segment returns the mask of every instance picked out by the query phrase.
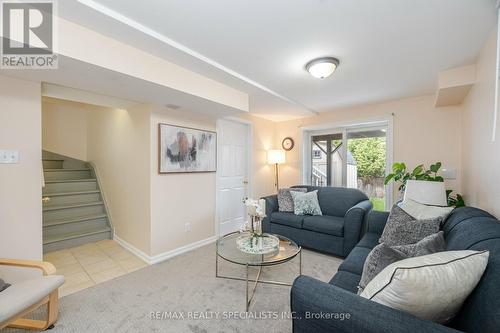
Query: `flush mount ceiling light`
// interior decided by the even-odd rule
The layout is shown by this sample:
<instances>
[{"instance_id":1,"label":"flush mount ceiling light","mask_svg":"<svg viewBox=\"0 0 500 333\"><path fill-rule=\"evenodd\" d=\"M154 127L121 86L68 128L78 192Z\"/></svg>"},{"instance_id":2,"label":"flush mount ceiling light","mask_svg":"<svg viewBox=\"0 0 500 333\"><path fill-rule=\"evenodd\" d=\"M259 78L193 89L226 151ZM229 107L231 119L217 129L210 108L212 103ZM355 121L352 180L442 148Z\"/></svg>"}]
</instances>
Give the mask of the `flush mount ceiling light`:
<instances>
[{"instance_id":1,"label":"flush mount ceiling light","mask_svg":"<svg viewBox=\"0 0 500 333\"><path fill-rule=\"evenodd\" d=\"M312 60L306 64L306 70L313 76L317 78L321 79L325 78L329 76L335 71L339 64L339 60L333 57L322 57L324 58L319 58Z\"/></svg>"}]
</instances>

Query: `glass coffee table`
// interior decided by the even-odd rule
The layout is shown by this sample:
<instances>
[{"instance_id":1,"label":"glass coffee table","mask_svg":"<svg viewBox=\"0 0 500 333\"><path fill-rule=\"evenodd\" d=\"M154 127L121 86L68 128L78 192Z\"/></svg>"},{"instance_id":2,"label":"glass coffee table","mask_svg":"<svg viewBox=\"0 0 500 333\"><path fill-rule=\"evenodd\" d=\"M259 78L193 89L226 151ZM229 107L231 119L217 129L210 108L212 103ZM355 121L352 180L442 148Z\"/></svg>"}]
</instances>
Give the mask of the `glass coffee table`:
<instances>
[{"instance_id":1,"label":"glass coffee table","mask_svg":"<svg viewBox=\"0 0 500 333\"><path fill-rule=\"evenodd\" d=\"M236 241L238 237L245 234L241 232L234 232L223 236L217 240L216 247L216 277L244 281L246 281L246 292L245 309L247 312L255 294L256 287L260 283L287 286L291 286L290 283L260 279L263 266L272 266L282 264L287 262L299 255L299 275L301 275L301 247L291 240L281 235L271 234L279 239L279 249L269 254L252 254L241 251L238 247ZM246 278L222 275L219 272L219 257L234 264L246 266ZM259 267L257 275L254 280L249 277L249 267ZM255 282L251 291L249 294L249 282Z\"/></svg>"}]
</instances>

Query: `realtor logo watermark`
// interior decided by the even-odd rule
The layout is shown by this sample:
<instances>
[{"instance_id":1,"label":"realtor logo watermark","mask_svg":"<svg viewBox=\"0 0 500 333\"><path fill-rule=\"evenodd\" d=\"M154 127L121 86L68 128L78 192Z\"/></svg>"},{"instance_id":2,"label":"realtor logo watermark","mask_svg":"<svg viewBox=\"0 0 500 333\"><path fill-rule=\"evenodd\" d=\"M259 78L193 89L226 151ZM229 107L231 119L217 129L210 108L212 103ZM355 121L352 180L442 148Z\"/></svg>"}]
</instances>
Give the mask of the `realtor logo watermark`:
<instances>
[{"instance_id":1,"label":"realtor logo watermark","mask_svg":"<svg viewBox=\"0 0 500 333\"><path fill-rule=\"evenodd\" d=\"M47 0L42 1L32 0L20 1L4 0L0 0L1 8L1 33L2 39L0 56L1 56L0 68L5 69L56 69L58 66L58 56L54 52L56 44L55 31L54 27L55 1Z\"/></svg>"}]
</instances>

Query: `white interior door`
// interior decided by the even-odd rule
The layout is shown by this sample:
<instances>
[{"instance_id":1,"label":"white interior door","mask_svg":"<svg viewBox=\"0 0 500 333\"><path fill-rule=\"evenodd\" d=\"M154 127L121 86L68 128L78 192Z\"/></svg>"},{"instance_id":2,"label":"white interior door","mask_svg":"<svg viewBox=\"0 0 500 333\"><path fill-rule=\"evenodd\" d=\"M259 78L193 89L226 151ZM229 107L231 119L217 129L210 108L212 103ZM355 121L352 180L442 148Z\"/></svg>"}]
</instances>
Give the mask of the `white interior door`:
<instances>
[{"instance_id":1,"label":"white interior door","mask_svg":"<svg viewBox=\"0 0 500 333\"><path fill-rule=\"evenodd\" d=\"M243 199L248 197L248 154L249 126L248 124L227 120L218 120L218 195L217 199L218 205L219 234L223 235L237 230L247 221L246 210L243 204Z\"/></svg>"}]
</instances>

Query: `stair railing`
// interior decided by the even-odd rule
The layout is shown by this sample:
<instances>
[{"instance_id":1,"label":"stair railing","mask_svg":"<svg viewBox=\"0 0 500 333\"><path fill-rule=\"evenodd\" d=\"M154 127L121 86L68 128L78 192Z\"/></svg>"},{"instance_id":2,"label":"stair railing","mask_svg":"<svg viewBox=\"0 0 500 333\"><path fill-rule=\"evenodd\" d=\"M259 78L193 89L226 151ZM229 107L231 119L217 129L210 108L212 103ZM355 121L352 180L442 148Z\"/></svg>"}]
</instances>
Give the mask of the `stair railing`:
<instances>
[{"instance_id":1,"label":"stair railing","mask_svg":"<svg viewBox=\"0 0 500 333\"><path fill-rule=\"evenodd\" d=\"M105 192L103 188L101 178L97 167L95 163L91 161L87 161L87 162L90 167L91 171L94 175L96 179L97 183L102 199L107 215L108 220L111 230L111 234L114 239L114 229L112 219L112 215L107 202Z\"/></svg>"}]
</instances>

